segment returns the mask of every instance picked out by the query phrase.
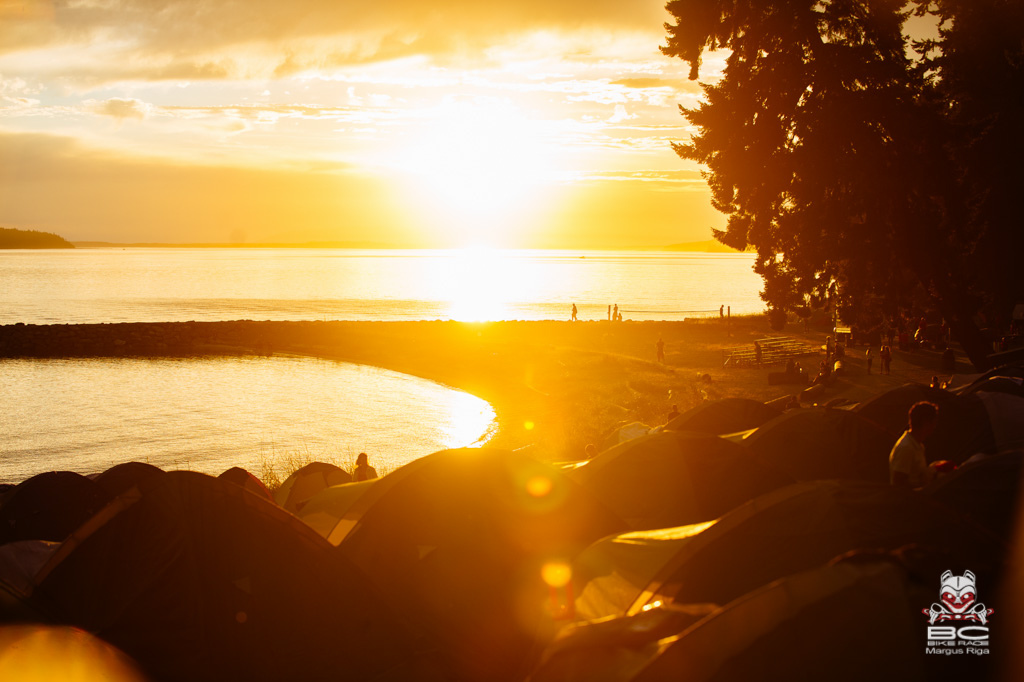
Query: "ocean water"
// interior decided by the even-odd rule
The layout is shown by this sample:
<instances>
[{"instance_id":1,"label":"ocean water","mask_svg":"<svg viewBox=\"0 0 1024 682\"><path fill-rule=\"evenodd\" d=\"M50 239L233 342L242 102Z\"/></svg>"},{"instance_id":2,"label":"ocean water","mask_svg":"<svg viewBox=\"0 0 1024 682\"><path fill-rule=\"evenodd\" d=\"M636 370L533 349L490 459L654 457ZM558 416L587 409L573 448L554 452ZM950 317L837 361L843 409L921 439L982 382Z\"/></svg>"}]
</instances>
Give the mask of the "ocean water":
<instances>
[{"instance_id":1,"label":"ocean water","mask_svg":"<svg viewBox=\"0 0 1024 682\"><path fill-rule=\"evenodd\" d=\"M349 463L364 450L378 471L392 470L409 461L441 449L473 445L487 438L495 414L486 400L429 381L376 368L313 358L229 358L197 360L108 359L0 360L0 483L16 483L34 474L52 470L70 470L85 474L102 471L122 461L144 461L168 470L189 469L216 475L237 464L259 475L262 461L282 465L291 457Z\"/></svg>"},{"instance_id":2,"label":"ocean water","mask_svg":"<svg viewBox=\"0 0 1024 682\"><path fill-rule=\"evenodd\" d=\"M729 306L733 314L763 312L759 279L751 270L753 254L695 254L668 252L602 252L462 250L440 251L369 251L326 249L106 248L51 251L0 251L0 323L74 323L253 319L258 320L405 320L430 319L485 320L508 319L568 319L574 302L582 319L605 319L610 305L619 305L624 318L639 320L664 319L675 320L717 314L720 306Z\"/></svg>"},{"instance_id":3,"label":"ocean water","mask_svg":"<svg viewBox=\"0 0 1024 682\"><path fill-rule=\"evenodd\" d=\"M697 254L645 252L491 251L365 251L320 249L102 248L52 251L0 251L0 324L25 323L45 324L150 321L285 320L568 319L574 302L582 319L604 319L615 303L627 320L672 320L717 315L719 306L728 306L734 315L763 311L750 254ZM379 469L391 469L436 450L480 443L493 424L493 409L477 397L423 380L372 368L316 359L272 358L177 359L0 360L0 482L17 482L35 473L60 469L91 473L123 461L144 460L167 469L186 468L215 474L237 464L257 474L263 460L296 457L348 461L364 450Z\"/></svg>"}]
</instances>

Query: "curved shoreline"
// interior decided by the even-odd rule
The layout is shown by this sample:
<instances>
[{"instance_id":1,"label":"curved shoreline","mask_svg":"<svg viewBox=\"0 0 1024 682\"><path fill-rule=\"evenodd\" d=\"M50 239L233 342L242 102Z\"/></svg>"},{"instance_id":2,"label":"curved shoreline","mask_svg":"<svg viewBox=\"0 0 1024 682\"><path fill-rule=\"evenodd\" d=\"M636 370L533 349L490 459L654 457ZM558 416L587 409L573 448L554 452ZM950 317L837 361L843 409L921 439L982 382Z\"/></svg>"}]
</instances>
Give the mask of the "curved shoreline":
<instances>
[{"instance_id":1,"label":"curved shoreline","mask_svg":"<svg viewBox=\"0 0 1024 682\"><path fill-rule=\"evenodd\" d=\"M0 325L0 357L52 358L59 357L204 357L222 355L297 354L368 365L419 377L475 395L493 405L496 429L488 444L511 449L533 444L541 458L577 459L587 443L599 443L609 428L622 421L641 421L651 425L662 424L673 404L683 411L704 400L740 395L765 401L787 397L790 388L769 385L766 374L773 368L722 368L723 348L750 343L771 333L761 315L743 318L663 322L551 321L511 321L476 323L445 321L248 321L31 325ZM846 397L856 401L908 381L928 382L939 360L920 352L898 355L892 376L864 375L858 355L850 356L850 378L830 390L827 398ZM824 338L826 330L788 334L813 343ZM665 363L655 361L657 340L664 340Z\"/></svg>"}]
</instances>

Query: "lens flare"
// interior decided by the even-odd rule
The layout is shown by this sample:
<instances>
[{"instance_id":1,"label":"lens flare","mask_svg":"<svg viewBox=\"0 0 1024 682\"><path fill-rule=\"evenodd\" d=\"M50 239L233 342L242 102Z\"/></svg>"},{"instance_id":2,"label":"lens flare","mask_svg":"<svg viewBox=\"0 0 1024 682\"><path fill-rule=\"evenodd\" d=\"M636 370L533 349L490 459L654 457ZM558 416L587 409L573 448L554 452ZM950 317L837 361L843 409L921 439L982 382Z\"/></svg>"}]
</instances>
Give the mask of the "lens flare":
<instances>
[{"instance_id":1,"label":"lens flare","mask_svg":"<svg viewBox=\"0 0 1024 682\"><path fill-rule=\"evenodd\" d=\"M544 497L551 493L553 486L553 482L549 477L542 475L537 475L530 478L526 483L526 489L529 495L535 498L539 498Z\"/></svg>"},{"instance_id":2,"label":"lens flare","mask_svg":"<svg viewBox=\"0 0 1024 682\"><path fill-rule=\"evenodd\" d=\"M545 563L542 567L541 572L542 578L548 586L556 589L564 587L571 581L572 575L572 571L571 567L568 563L561 561L552 561Z\"/></svg>"}]
</instances>

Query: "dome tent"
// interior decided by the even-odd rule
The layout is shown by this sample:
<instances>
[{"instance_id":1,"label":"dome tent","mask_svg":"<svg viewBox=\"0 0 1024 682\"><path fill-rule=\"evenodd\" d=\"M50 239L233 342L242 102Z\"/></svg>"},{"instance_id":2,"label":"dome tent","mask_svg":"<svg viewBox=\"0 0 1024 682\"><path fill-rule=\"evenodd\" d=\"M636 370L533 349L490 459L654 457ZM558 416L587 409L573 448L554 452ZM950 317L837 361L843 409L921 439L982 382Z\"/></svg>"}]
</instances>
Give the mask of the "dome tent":
<instances>
[{"instance_id":1,"label":"dome tent","mask_svg":"<svg viewBox=\"0 0 1024 682\"><path fill-rule=\"evenodd\" d=\"M626 525L558 470L517 453L489 448L440 451L405 465L362 489L354 502L346 496L328 539L374 583L392 606L431 635L454 679L514 679L544 628L551 627L549 589L541 580L543 566L550 562L567 562L595 539L624 529Z\"/></svg>"},{"instance_id":2,"label":"dome tent","mask_svg":"<svg viewBox=\"0 0 1024 682\"><path fill-rule=\"evenodd\" d=\"M95 482L82 475L68 471L57 471L38 474L24 481L6 493L0 500L0 544L24 540L62 541L108 502L110 495Z\"/></svg>"},{"instance_id":3,"label":"dome tent","mask_svg":"<svg viewBox=\"0 0 1024 682\"><path fill-rule=\"evenodd\" d=\"M955 396L947 391L916 383L908 383L877 395L859 404L853 411L865 419L882 428L892 436L897 437L908 428L908 411L915 403L925 401L941 406L953 400Z\"/></svg>"},{"instance_id":4,"label":"dome tent","mask_svg":"<svg viewBox=\"0 0 1024 682\"><path fill-rule=\"evenodd\" d=\"M634 528L665 528L716 519L732 509L760 495L793 482L789 476L760 464L741 446L713 435L673 431L667 431L642 437L617 446L600 454L571 471L570 475Z\"/></svg>"},{"instance_id":5,"label":"dome tent","mask_svg":"<svg viewBox=\"0 0 1024 682\"><path fill-rule=\"evenodd\" d=\"M955 511L916 492L896 489L890 486L853 481L809 481L771 492L734 510L716 522L686 528L636 532L605 538L582 553L572 565L577 608L582 618L595 618L639 612L654 602L684 604L712 603L722 605L779 577L816 566L840 554L858 549L895 548L914 543L933 548L956 547L958 551L987 561L1002 550L1000 543L977 527L961 520Z\"/></svg>"},{"instance_id":6,"label":"dome tent","mask_svg":"<svg viewBox=\"0 0 1024 682\"><path fill-rule=\"evenodd\" d=\"M163 471L157 467L147 463L134 461L117 464L100 473L89 476L112 497L119 495L138 485L142 484L151 477L162 475Z\"/></svg>"},{"instance_id":7,"label":"dome tent","mask_svg":"<svg viewBox=\"0 0 1024 682\"><path fill-rule=\"evenodd\" d=\"M273 502L274 498L267 489L265 485L254 475L243 468L235 466L228 469L219 475L218 478L225 481L239 486L261 497Z\"/></svg>"},{"instance_id":8,"label":"dome tent","mask_svg":"<svg viewBox=\"0 0 1024 682\"><path fill-rule=\"evenodd\" d=\"M31 603L54 622L74 625L95 633L133 657L153 680L279 680L283 679L332 680L343 674L358 679L372 678L405 665L412 653L403 627L388 613L375 589L339 554L291 514L235 485L195 472L173 471L154 478L111 502L65 542L36 575Z\"/></svg>"},{"instance_id":9,"label":"dome tent","mask_svg":"<svg viewBox=\"0 0 1024 682\"><path fill-rule=\"evenodd\" d=\"M852 412L841 409L809 408L790 411L777 418L762 425L743 441L743 445L763 464L777 468L800 480L837 479L851 479L888 483L888 457L896 438Z\"/></svg>"},{"instance_id":10,"label":"dome tent","mask_svg":"<svg viewBox=\"0 0 1024 682\"><path fill-rule=\"evenodd\" d=\"M1009 542L1012 537L1020 493L1021 476L1024 471L1024 449L992 455L979 456L967 462L954 471L937 479L924 488L923 492L932 498L957 510L964 516L990 531L994 536Z\"/></svg>"},{"instance_id":11,"label":"dome tent","mask_svg":"<svg viewBox=\"0 0 1024 682\"><path fill-rule=\"evenodd\" d=\"M694 431L707 434L720 435L753 429L782 414L781 410L752 399L736 397L704 402L673 419L664 426L665 430L682 431Z\"/></svg>"},{"instance_id":12,"label":"dome tent","mask_svg":"<svg viewBox=\"0 0 1024 682\"><path fill-rule=\"evenodd\" d=\"M849 554L762 586L697 619L672 605L664 605L630 616L570 628L548 650L545 659L531 677L531 682L658 682L684 679L696 682L741 682L779 679L814 682L823 678L853 682L878 676L909 681L983 679L993 669L977 656L942 656L927 654L924 639L928 620L920 611L935 600L940 573L951 568L962 573L961 560L957 553L933 552L910 546L891 553L867 551ZM986 574L978 582L985 585L986 602L997 592Z\"/></svg>"},{"instance_id":13,"label":"dome tent","mask_svg":"<svg viewBox=\"0 0 1024 682\"><path fill-rule=\"evenodd\" d=\"M352 476L338 466L322 462L311 462L292 473L275 492L273 498L281 507L293 513L298 513L308 501L321 491L331 486L344 484L352 481Z\"/></svg>"}]
</instances>

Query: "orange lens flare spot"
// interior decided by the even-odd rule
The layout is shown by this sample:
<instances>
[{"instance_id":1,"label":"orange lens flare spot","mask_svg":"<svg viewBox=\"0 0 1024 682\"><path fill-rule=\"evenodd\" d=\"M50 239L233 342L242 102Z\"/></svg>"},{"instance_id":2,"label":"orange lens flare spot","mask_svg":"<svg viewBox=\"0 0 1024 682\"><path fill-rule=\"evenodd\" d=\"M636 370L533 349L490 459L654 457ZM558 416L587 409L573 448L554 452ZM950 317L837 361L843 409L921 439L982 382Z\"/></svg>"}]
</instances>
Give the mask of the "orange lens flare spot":
<instances>
[{"instance_id":1,"label":"orange lens flare spot","mask_svg":"<svg viewBox=\"0 0 1024 682\"><path fill-rule=\"evenodd\" d=\"M571 566L567 563L559 561L545 563L542 567L541 572L542 578L547 585L553 588L562 588L570 583L572 576L572 571Z\"/></svg>"},{"instance_id":2,"label":"orange lens flare spot","mask_svg":"<svg viewBox=\"0 0 1024 682\"><path fill-rule=\"evenodd\" d=\"M550 478L546 476L538 475L530 478L526 483L526 490L531 497L539 498L547 496L553 490L553 484Z\"/></svg>"},{"instance_id":3,"label":"orange lens flare spot","mask_svg":"<svg viewBox=\"0 0 1024 682\"><path fill-rule=\"evenodd\" d=\"M527 430L533 430L535 426L534 422L530 421L526 421L524 424L524 428Z\"/></svg>"}]
</instances>

